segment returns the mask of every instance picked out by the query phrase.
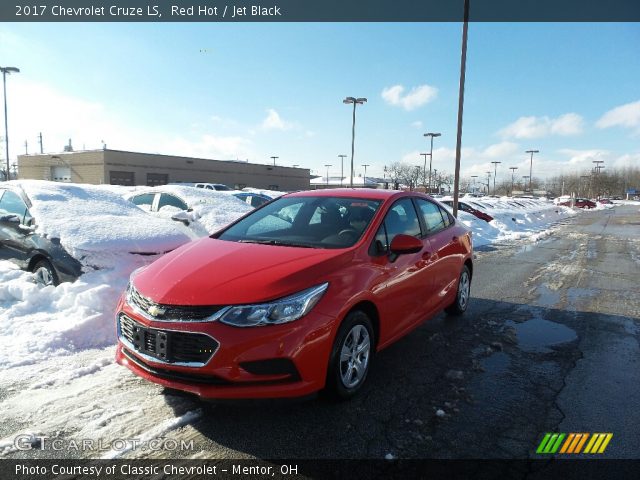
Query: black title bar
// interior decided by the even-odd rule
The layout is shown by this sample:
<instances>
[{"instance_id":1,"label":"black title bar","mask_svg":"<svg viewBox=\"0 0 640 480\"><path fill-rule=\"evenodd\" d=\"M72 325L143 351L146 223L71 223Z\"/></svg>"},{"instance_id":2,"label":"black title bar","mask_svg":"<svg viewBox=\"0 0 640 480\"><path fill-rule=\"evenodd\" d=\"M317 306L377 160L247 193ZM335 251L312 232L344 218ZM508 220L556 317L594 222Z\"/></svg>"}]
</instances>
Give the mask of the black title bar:
<instances>
[{"instance_id":1,"label":"black title bar","mask_svg":"<svg viewBox=\"0 0 640 480\"><path fill-rule=\"evenodd\" d=\"M248 22L461 22L463 14L463 0L209 0L177 1L155 0L142 1L138 0L5 0L0 3L0 21L25 22ZM481 22L640 22L640 0L470 0L470 21Z\"/></svg>"}]
</instances>

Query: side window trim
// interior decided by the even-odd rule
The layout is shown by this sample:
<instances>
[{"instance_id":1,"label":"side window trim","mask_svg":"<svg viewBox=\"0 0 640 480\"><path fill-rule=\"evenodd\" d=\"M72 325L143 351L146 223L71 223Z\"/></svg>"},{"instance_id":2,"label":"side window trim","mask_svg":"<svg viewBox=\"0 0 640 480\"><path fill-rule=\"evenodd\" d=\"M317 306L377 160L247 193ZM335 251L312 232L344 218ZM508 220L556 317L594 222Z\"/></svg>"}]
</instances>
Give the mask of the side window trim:
<instances>
[{"instance_id":1,"label":"side window trim","mask_svg":"<svg viewBox=\"0 0 640 480\"><path fill-rule=\"evenodd\" d=\"M435 207L440 214L442 221L442 228L432 231L428 231L428 227L424 218L424 216L420 208L416 205L417 208L420 213L418 215L421 226L424 230L426 232L423 238L439 233L445 230L453 225L453 222L451 222L451 218L446 210L442 208L436 203L426 199L414 197L414 203L417 203L419 201L423 201L429 203ZM445 224L445 220L442 213L447 213L449 224Z\"/></svg>"}]
</instances>

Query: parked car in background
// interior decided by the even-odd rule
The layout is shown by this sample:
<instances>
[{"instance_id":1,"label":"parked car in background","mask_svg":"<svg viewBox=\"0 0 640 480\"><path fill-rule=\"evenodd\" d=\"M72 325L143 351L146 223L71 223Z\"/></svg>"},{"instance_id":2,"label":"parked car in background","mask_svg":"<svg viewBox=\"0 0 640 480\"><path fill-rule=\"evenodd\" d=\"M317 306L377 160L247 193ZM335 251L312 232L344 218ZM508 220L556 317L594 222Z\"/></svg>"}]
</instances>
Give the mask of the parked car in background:
<instances>
[{"instance_id":1,"label":"parked car in background","mask_svg":"<svg viewBox=\"0 0 640 480\"><path fill-rule=\"evenodd\" d=\"M572 200L565 201L558 203L558 205L565 206L573 206L577 208L590 209L594 208L598 205L592 201L588 199L584 198L575 198L572 202Z\"/></svg>"},{"instance_id":2,"label":"parked car in background","mask_svg":"<svg viewBox=\"0 0 640 480\"><path fill-rule=\"evenodd\" d=\"M292 193L276 199L214 234L164 256L148 267L134 272L117 308L117 362L150 381L210 398L302 397L326 388L339 398L350 398L364 386L374 354L390 345L441 310L456 315L464 313L468 304L473 270L471 233L440 204L424 194L413 192L338 189Z\"/></svg>"},{"instance_id":3,"label":"parked car in background","mask_svg":"<svg viewBox=\"0 0 640 480\"><path fill-rule=\"evenodd\" d=\"M202 188L210 190L221 191L232 191L233 189L227 186L228 185L213 183L196 183L195 186L197 188Z\"/></svg>"},{"instance_id":4,"label":"parked car in background","mask_svg":"<svg viewBox=\"0 0 640 480\"><path fill-rule=\"evenodd\" d=\"M598 200L598 203L606 205L610 205L614 203L609 199L607 198L602 198Z\"/></svg>"},{"instance_id":5,"label":"parked car in background","mask_svg":"<svg viewBox=\"0 0 640 480\"><path fill-rule=\"evenodd\" d=\"M249 192L238 192L233 194L234 196L255 208L256 208L272 200L272 198L262 194Z\"/></svg>"},{"instance_id":6,"label":"parked car in background","mask_svg":"<svg viewBox=\"0 0 640 480\"><path fill-rule=\"evenodd\" d=\"M471 214L479 218L488 222L493 220L492 216L476 208L472 207L469 203L458 201L458 208L461 210ZM453 208L453 200L444 200L441 202Z\"/></svg>"},{"instance_id":7,"label":"parked car in background","mask_svg":"<svg viewBox=\"0 0 640 480\"><path fill-rule=\"evenodd\" d=\"M25 270L34 272L37 283L48 285L56 285L64 281L73 281L88 269L109 267L117 256L125 259L130 255L145 256L149 257L170 251L194 238L172 222L148 216L116 193L97 186L31 180L3 182L0 186L0 259L12 261Z\"/></svg>"},{"instance_id":8,"label":"parked car in background","mask_svg":"<svg viewBox=\"0 0 640 480\"><path fill-rule=\"evenodd\" d=\"M125 194L125 198L145 211L154 215L178 221L188 226L199 236L209 235L228 223L228 213L235 214L235 218L242 216L253 208L245 199L236 198L233 193L243 193L232 191L217 191L209 189L172 184L162 186L145 188Z\"/></svg>"}]
</instances>

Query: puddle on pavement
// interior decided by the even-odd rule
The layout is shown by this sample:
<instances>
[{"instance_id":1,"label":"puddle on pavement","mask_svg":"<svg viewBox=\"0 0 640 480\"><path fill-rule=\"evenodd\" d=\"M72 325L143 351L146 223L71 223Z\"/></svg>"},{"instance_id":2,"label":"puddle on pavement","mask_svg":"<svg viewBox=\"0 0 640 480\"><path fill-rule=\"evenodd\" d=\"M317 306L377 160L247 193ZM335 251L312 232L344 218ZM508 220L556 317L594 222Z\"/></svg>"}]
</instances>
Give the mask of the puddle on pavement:
<instances>
[{"instance_id":1,"label":"puddle on pavement","mask_svg":"<svg viewBox=\"0 0 640 480\"><path fill-rule=\"evenodd\" d=\"M519 348L524 351L529 352L545 353L551 351L548 347L554 346L573 341L577 338L575 331L569 328L564 325L539 318L534 318L522 323L517 323L509 320L505 323L515 329Z\"/></svg>"},{"instance_id":2,"label":"puddle on pavement","mask_svg":"<svg viewBox=\"0 0 640 480\"><path fill-rule=\"evenodd\" d=\"M505 372L508 368L510 363L510 359L509 355L503 352L497 352L482 360L481 364L485 371L490 374L496 376L501 374Z\"/></svg>"}]
</instances>

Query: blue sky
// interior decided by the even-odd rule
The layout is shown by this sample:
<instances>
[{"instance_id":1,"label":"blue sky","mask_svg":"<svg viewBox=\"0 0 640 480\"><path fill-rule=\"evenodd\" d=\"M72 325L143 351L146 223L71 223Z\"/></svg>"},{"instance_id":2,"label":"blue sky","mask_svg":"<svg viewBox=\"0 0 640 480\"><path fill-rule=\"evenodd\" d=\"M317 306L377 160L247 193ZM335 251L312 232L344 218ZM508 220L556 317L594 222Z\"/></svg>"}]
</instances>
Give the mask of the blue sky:
<instances>
[{"instance_id":1,"label":"blue sky","mask_svg":"<svg viewBox=\"0 0 640 480\"><path fill-rule=\"evenodd\" d=\"M298 164L323 174L328 162L334 175L340 172L339 154L350 154L351 109L341 102L345 96L368 97L368 103L357 110L355 172L362 173L361 163L369 163L368 174L382 176L383 166L397 160L420 165L420 152L428 151L422 134L429 130L443 133L435 142L434 168L453 173L461 35L460 23L300 24L115 24L0 24L0 65L20 67L21 73L8 77L10 157L24 152L24 140L35 153L37 133L43 132L45 152L60 151L70 137L75 149L100 148L103 139L108 148L268 163L274 154L282 165ZM502 161L497 178L510 176L509 166L519 166L519 174L528 174L528 157L523 151L534 148L541 152L534 160L534 177L589 169L594 159L603 160L608 167L640 164L640 97L639 24L471 23L469 33L462 167L463 176L485 173L493 161Z\"/></svg>"}]
</instances>

